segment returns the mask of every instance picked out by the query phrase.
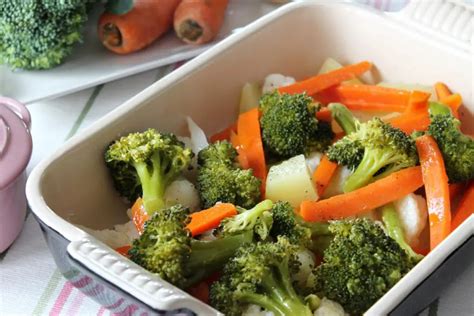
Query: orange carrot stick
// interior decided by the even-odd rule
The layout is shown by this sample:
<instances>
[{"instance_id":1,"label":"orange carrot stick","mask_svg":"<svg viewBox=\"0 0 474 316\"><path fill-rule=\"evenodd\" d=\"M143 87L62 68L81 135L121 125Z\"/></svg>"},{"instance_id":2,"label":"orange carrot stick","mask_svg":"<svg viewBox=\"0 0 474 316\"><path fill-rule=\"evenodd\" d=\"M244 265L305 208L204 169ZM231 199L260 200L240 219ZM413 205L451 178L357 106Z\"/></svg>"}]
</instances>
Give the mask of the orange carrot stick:
<instances>
[{"instance_id":1,"label":"orange carrot stick","mask_svg":"<svg viewBox=\"0 0 474 316\"><path fill-rule=\"evenodd\" d=\"M390 175L351 192L335 196L327 199L316 201L303 201L300 206L300 212L302 217L308 221L326 221L336 219L340 219L363 213L381 206L398 199L420 188L423 184L422 176L420 167L416 166L400 170Z\"/></svg>"},{"instance_id":2,"label":"orange carrot stick","mask_svg":"<svg viewBox=\"0 0 474 316\"><path fill-rule=\"evenodd\" d=\"M262 181L261 188L262 196L264 196L265 184L267 173L265 158L261 136L260 123L259 121L260 113L257 107L239 115L237 125L238 141L240 149L244 152L244 155L247 159L249 167L253 170L254 175Z\"/></svg>"},{"instance_id":3,"label":"orange carrot stick","mask_svg":"<svg viewBox=\"0 0 474 316\"><path fill-rule=\"evenodd\" d=\"M392 126L398 128L407 134L411 134L415 131L425 131L428 127L430 123L429 114L421 113L423 114L413 114L410 116L397 117L389 121Z\"/></svg>"},{"instance_id":4,"label":"orange carrot stick","mask_svg":"<svg viewBox=\"0 0 474 316\"><path fill-rule=\"evenodd\" d=\"M452 94L447 85L441 82L437 82L434 86L435 90L438 100L440 100L451 95Z\"/></svg>"},{"instance_id":5,"label":"orange carrot stick","mask_svg":"<svg viewBox=\"0 0 474 316\"><path fill-rule=\"evenodd\" d=\"M181 0L154 1L144 0L134 0L132 9L124 14L115 14L108 12L104 12L101 16L98 23L98 34L101 41L106 48L118 54L126 54L140 50L149 45L157 39L167 31L168 31L172 24L174 11Z\"/></svg>"},{"instance_id":6,"label":"orange carrot stick","mask_svg":"<svg viewBox=\"0 0 474 316\"><path fill-rule=\"evenodd\" d=\"M237 124L235 123L230 126L218 132L210 137L210 141L213 143L218 141L229 140L230 140L231 135L231 131L232 132L236 133L237 129Z\"/></svg>"},{"instance_id":7,"label":"orange carrot stick","mask_svg":"<svg viewBox=\"0 0 474 316\"><path fill-rule=\"evenodd\" d=\"M385 111L402 112L406 110L410 100L411 94L409 91L373 85L339 85L319 92L315 97L318 101L327 104L333 102L337 102L342 103L352 110L373 111ZM423 92L417 92L423 95L428 99L430 94Z\"/></svg>"},{"instance_id":8,"label":"orange carrot stick","mask_svg":"<svg viewBox=\"0 0 474 316\"><path fill-rule=\"evenodd\" d=\"M331 111L326 107L322 107L316 114L316 118L320 121L331 123L332 119Z\"/></svg>"},{"instance_id":9,"label":"orange carrot stick","mask_svg":"<svg viewBox=\"0 0 474 316\"><path fill-rule=\"evenodd\" d=\"M187 43L192 44L202 44L211 41L218 33L223 23L228 0L182 0L176 10L174 17L174 28L178 37Z\"/></svg>"},{"instance_id":10,"label":"orange carrot stick","mask_svg":"<svg viewBox=\"0 0 474 316\"><path fill-rule=\"evenodd\" d=\"M459 119L459 109L462 104L463 101L461 95L456 93L440 99L440 102L450 107L451 110L454 116Z\"/></svg>"},{"instance_id":11,"label":"orange carrot stick","mask_svg":"<svg viewBox=\"0 0 474 316\"><path fill-rule=\"evenodd\" d=\"M463 196L455 213L451 225L453 231L460 225L468 218L474 213L474 180L471 180L466 191Z\"/></svg>"},{"instance_id":12,"label":"orange carrot stick","mask_svg":"<svg viewBox=\"0 0 474 316\"><path fill-rule=\"evenodd\" d=\"M449 193L448 180L442 155L435 140L430 135L425 135L416 139L416 145L419 155L428 206L430 229L430 249L432 250L448 236L451 230L451 217Z\"/></svg>"},{"instance_id":13,"label":"orange carrot stick","mask_svg":"<svg viewBox=\"0 0 474 316\"><path fill-rule=\"evenodd\" d=\"M322 158L320 163L313 173L313 178L318 192L318 196L322 196L330 181L338 165L334 162L330 161L325 154Z\"/></svg>"},{"instance_id":14,"label":"orange carrot stick","mask_svg":"<svg viewBox=\"0 0 474 316\"><path fill-rule=\"evenodd\" d=\"M406 133L406 134L410 134L415 131L423 131L427 129L430 123L428 108L428 101L430 95L424 92L417 91L413 91L410 95L408 105L406 109L401 115L388 121L391 125L400 129Z\"/></svg>"},{"instance_id":15,"label":"orange carrot stick","mask_svg":"<svg viewBox=\"0 0 474 316\"><path fill-rule=\"evenodd\" d=\"M217 228L222 220L225 218L236 215L237 213L236 207L230 203L220 203L208 209L193 213L190 215L191 219L190 223L187 225L187 229L189 229L193 237L203 233L211 229Z\"/></svg>"},{"instance_id":16,"label":"orange carrot stick","mask_svg":"<svg viewBox=\"0 0 474 316\"><path fill-rule=\"evenodd\" d=\"M313 95L323 90L347 80L352 79L362 74L371 69L372 65L370 62L364 61L359 63L346 66L326 73L317 75L290 85L279 88L278 91L282 93L296 94L305 92L309 95Z\"/></svg>"},{"instance_id":17,"label":"orange carrot stick","mask_svg":"<svg viewBox=\"0 0 474 316\"><path fill-rule=\"evenodd\" d=\"M145 223L149 218L144 206L142 198L138 198L133 205L131 209L132 213L132 221L134 224L137 230L140 235L143 233Z\"/></svg>"},{"instance_id":18,"label":"orange carrot stick","mask_svg":"<svg viewBox=\"0 0 474 316\"><path fill-rule=\"evenodd\" d=\"M128 252L131 248L130 244L125 246L119 247L115 249L115 251L124 256L126 257L130 256L128 254Z\"/></svg>"}]
</instances>

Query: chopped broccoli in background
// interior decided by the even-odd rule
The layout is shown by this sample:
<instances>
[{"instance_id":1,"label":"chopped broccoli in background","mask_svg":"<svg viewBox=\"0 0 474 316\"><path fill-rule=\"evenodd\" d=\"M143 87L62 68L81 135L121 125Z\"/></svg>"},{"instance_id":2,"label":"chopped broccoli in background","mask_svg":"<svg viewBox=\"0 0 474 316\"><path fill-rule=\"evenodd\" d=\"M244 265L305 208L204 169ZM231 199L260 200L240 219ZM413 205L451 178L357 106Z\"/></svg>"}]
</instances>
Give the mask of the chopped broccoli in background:
<instances>
[{"instance_id":1,"label":"chopped broccoli in background","mask_svg":"<svg viewBox=\"0 0 474 316\"><path fill-rule=\"evenodd\" d=\"M442 153L448 177L451 183L467 181L474 178L474 139L464 134L460 131L460 121L451 114L450 109L443 105L438 103L432 103L430 106L430 116L431 122L428 131L436 141Z\"/></svg>"},{"instance_id":2,"label":"chopped broccoli in background","mask_svg":"<svg viewBox=\"0 0 474 316\"><path fill-rule=\"evenodd\" d=\"M296 95L285 94L281 95L276 91L270 94L265 94L260 100L260 107L262 114L260 121L262 132L262 139L265 147L269 154L277 158L287 158L313 150L325 150L329 145L332 139L333 134L329 124L319 123L315 115L318 109L318 105L314 104L312 99L305 94L294 94Z\"/></svg>"},{"instance_id":3,"label":"chopped broccoli in background","mask_svg":"<svg viewBox=\"0 0 474 316\"><path fill-rule=\"evenodd\" d=\"M272 200L265 200L255 205L252 209L246 210L242 210L238 215L224 219L221 223L220 228L224 234L231 234L240 233L244 231L250 230L254 231L256 235L258 235L261 240L265 240L268 236L273 222L272 214L271 212L273 204Z\"/></svg>"},{"instance_id":4,"label":"chopped broccoli in background","mask_svg":"<svg viewBox=\"0 0 474 316\"><path fill-rule=\"evenodd\" d=\"M292 283L292 275L297 271L299 264L296 257L299 247L291 244L287 239L280 237L275 243L261 242L246 245L240 248L237 253L225 266L222 278L211 286L210 296L211 304L224 314L230 316L242 314L251 303L272 312L276 316L290 315L311 316L312 312L309 305L298 295Z\"/></svg>"},{"instance_id":5,"label":"chopped broccoli in background","mask_svg":"<svg viewBox=\"0 0 474 316\"><path fill-rule=\"evenodd\" d=\"M189 209L180 205L176 205L156 213L146 222L143 234L135 240L129 252L130 259L146 269L159 275L165 280L183 289L187 288L201 281L221 268L242 244L249 243L253 241L253 232L247 231L240 234L223 236L211 241L201 241L191 238L190 233L186 228L188 220Z\"/></svg>"},{"instance_id":6,"label":"chopped broccoli in background","mask_svg":"<svg viewBox=\"0 0 474 316\"><path fill-rule=\"evenodd\" d=\"M172 134L162 134L153 129L149 129L140 133L132 133L113 142L107 149L105 155L105 161L111 173L116 188L119 193L131 201L135 201L142 193L143 203L149 215L165 207L165 201L164 197L166 189L183 171L189 167L193 154L191 150L184 147L184 143L178 140L176 136Z\"/></svg>"},{"instance_id":7,"label":"chopped broccoli in background","mask_svg":"<svg viewBox=\"0 0 474 316\"><path fill-rule=\"evenodd\" d=\"M350 132L344 137L331 146L328 151L328 155L329 159L345 165L354 170L353 174L348 178L344 185L344 191L348 192L359 188L378 178L381 178L401 169L416 165L418 162L418 157L414 141L413 139L400 130L384 122L378 118L374 118L365 123L361 123L353 118L352 114L342 105L333 105L331 109L340 124Z\"/></svg>"},{"instance_id":8,"label":"chopped broccoli in background","mask_svg":"<svg viewBox=\"0 0 474 316\"><path fill-rule=\"evenodd\" d=\"M87 18L86 1L70 1L10 0L3 0L0 9L0 63L8 65L13 69L19 68L26 69L49 69L61 63L71 52L74 45L82 40L82 30Z\"/></svg>"},{"instance_id":9,"label":"chopped broccoli in background","mask_svg":"<svg viewBox=\"0 0 474 316\"><path fill-rule=\"evenodd\" d=\"M218 202L224 202L231 203L246 208L252 208L261 198L260 187L261 181L253 175L252 169L242 170L235 160L237 156L237 152L228 141L221 141L210 145L206 148L200 151L198 155L198 168L197 185L200 195L202 207L207 208L211 207Z\"/></svg>"},{"instance_id":10,"label":"chopped broccoli in background","mask_svg":"<svg viewBox=\"0 0 474 316\"><path fill-rule=\"evenodd\" d=\"M380 225L370 219L361 218L330 222L329 230L334 234L334 238L324 253L323 263L316 268L314 272L316 280L314 293L321 293L326 297L339 303L344 307L345 311L351 314L362 314L381 297L414 266L414 262L405 250L401 248L397 242L388 236Z\"/></svg>"}]
</instances>

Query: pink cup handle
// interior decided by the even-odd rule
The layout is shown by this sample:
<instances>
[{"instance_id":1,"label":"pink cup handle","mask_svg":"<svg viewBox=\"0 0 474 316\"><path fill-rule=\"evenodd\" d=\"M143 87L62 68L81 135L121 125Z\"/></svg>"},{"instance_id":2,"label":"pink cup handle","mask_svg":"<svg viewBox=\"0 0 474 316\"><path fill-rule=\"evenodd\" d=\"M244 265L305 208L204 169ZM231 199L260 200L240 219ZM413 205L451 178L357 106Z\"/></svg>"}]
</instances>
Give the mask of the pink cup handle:
<instances>
[{"instance_id":1,"label":"pink cup handle","mask_svg":"<svg viewBox=\"0 0 474 316\"><path fill-rule=\"evenodd\" d=\"M29 112L25 106L21 103L13 99L5 97L0 97L0 104L3 104L7 106L20 117L27 126L29 129L31 126L31 117Z\"/></svg>"}]
</instances>

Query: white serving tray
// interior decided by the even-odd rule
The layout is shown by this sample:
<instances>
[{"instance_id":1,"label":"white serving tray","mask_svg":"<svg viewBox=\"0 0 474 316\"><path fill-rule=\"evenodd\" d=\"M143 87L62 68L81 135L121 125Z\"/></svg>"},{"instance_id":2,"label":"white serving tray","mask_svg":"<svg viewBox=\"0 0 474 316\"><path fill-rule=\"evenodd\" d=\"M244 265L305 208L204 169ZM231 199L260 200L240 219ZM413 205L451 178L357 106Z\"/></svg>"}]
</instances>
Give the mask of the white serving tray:
<instances>
[{"instance_id":1,"label":"white serving tray","mask_svg":"<svg viewBox=\"0 0 474 316\"><path fill-rule=\"evenodd\" d=\"M128 76L154 68L194 57L211 47L216 43L241 27L246 25L254 20L278 7L265 0L230 0L223 26L216 40L212 43L200 46L186 45L175 36L174 31L170 31L164 38L160 39L146 49L130 55L124 56L117 55L107 50L101 45L96 33L96 28L99 11L93 13L86 27L84 43L76 48L71 56L61 65L53 69L40 71L11 71L5 66L0 66L0 95L11 97L27 104L50 98L57 97L84 89L92 86Z\"/></svg>"}]
</instances>

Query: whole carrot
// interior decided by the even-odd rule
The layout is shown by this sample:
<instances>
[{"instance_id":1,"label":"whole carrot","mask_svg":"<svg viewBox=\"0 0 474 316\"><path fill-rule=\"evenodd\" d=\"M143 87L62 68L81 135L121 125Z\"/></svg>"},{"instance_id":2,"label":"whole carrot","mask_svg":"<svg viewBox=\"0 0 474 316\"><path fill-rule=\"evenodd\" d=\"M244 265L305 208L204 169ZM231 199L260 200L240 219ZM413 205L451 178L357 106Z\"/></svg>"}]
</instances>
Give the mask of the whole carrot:
<instances>
[{"instance_id":1,"label":"whole carrot","mask_svg":"<svg viewBox=\"0 0 474 316\"><path fill-rule=\"evenodd\" d=\"M112 13L107 11L102 14L99 20L98 27L98 34L101 41L105 47L114 52L120 54L126 54L134 52L144 48L149 45L170 29L173 19L173 13L181 0L134 0L132 8L122 14Z\"/></svg>"},{"instance_id":2,"label":"whole carrot","mask_svg":"<svg viewBox=\"0 0 474 316\"><path fill-rule=\"evenodd\" d=\"M182 0L175 12L174 17L174 29L178 37L188 44L202 44L211 41L218 33L223 23L228 0Z\"/></svg>"}]
</instances>

